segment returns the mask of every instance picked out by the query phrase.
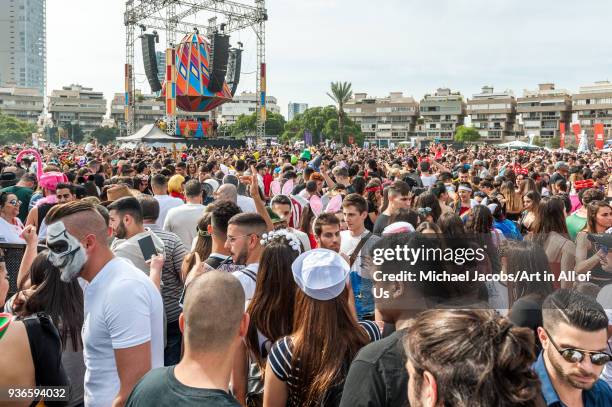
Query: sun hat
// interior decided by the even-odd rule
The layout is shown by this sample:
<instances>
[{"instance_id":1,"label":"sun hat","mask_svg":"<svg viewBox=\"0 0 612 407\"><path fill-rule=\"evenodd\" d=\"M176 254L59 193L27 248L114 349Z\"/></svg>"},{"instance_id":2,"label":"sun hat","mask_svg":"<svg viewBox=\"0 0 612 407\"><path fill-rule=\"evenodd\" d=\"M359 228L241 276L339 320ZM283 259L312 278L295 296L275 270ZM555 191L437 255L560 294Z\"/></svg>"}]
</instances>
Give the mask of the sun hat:
<instances>
[{"instance_id":1,"label":"sun hat","mask_svg":"<svg viewBox=\"0 0 612 407\"><path fill-rule=\"evenodd\" d=\"M337 297L342 293L346 286L347 277L350 270L349 264L336 252L326 249L313 249L302 254L292 263L292 270L295 282L302 291L308 296L314 299L324 301L330 300Z\"/></svg>"}]
</instances>

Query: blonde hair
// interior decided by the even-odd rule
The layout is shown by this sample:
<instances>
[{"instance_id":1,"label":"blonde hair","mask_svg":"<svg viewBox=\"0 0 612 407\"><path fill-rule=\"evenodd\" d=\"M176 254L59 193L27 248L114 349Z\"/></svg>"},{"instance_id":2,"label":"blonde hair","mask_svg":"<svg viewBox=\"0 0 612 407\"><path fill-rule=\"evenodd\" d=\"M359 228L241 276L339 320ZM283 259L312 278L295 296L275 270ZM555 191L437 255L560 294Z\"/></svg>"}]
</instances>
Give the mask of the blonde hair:
<instances>
[{"instance_id":1,"label":"blonde hair","mask_svg":"<svg viewBox=\"0 0 612 407\"><path fill-rule=\"evenodd\" d=\"M171 177L168 182L168 193L182 193L183 187L184 181L185 183L185 179L182 175L176 174Z\"/></svg>"}]
</instances>

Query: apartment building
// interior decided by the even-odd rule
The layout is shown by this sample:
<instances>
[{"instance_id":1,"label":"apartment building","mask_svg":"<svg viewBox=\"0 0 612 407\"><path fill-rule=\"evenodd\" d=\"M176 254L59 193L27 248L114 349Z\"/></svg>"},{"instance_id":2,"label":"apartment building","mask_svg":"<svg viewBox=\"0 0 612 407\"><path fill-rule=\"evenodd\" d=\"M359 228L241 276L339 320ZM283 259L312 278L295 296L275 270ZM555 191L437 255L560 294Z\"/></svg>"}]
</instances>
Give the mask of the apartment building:
<instances>
[{"instance_id":1,"label":"apartment building","mask_svg":"<svg viewBox=\"0 0 612 407\"><path fill-rule=\"evenodd\" d=\"M508 90L501 92L494 92L493 86L483 86L481 93L475 94L467 101L467 113L471 120L472 126L477 129L483 141L502 142L506 139L515 137L516 104L516 100L512 91Z\"/></svg>"},{"instance_id":2,"label":"apartment building","mask_svg":"<svg viewBox=\"0 0 612 407\"><path fill-rule=\"evenodd\" d=\"M355 93L352 99L344 105L345 114L360 125L366 141L379 145L387 145L391 142L407 141L409 137L414 136L416 123L419 112L419 106L413 97L404 96L402 92L392 92L386 97L370 97L365 93Z\"/></svg>"},{"instance_id":3,"label":"apartment building","mask_svg":"<svg viewBox=\"0 0 612 407\"><path fill-rule=\"evenodd\" d=\"M466 104L460 92L453 92L448 88L440 88L433 94L426 94L420 103L420 113L422 117L424 130L420 135L430 139L443 140L452 140L457 127L464 124L464 119L466 115Z\"/></svg>"},{"instance_id":4,"label":"apartment building","mask_svg":"<svg viewBox=\"0 0 612 407\"><path fill-rule=\"evenodd\" d=\"M303 103L289 102L288 107L288 113L287 120L290 121L298 115L303 113L308 109L308 105L307 103Z\"/></svg>"},{"instance_id":5,"label":"apartment building","mask_svg":"<svg viewBox=\"0 0 612 407\"><path fill-rule=\"evenodd\" d=\"M580 124L582 129L590 136L594 136L594 125L597 123L602 123L604 128L604 138L612 138L612 83L608 81L598 81L593 84L581 86L578 93L572 96L572 108L577 120Z\"/></svg>"},{"instance_id":6,"label":"apartment building","mask_svg":"<svg viewBox=\"0 0 612 407\"><path fill-rule=\"evenodd\" d=\"M252 92L243 91L240 95L234 96L233 100L220 106L220 115L217 120L221 123L229 125L234 124L241 115L250 115L256 112L257 104L257 95ZM277 99L272 96L266 96L266 111L280 114L280 108L277 103Z\"/></svg>"},{"instance_id":7,"label":"apartment building","mask_svg":"<svg viewBox=\"0 0 612 407\"><path fill-rule=\"evenodd\" d=\"M75 84L63 87L61 90L53 90L49 99L49 105L48 110L51 115L55 126L61 127L64 125L74 125L78 124L84 133L89 133L100 127L107 110L107 104L102 92L97 92L90 88Z\"/></svg>"},{"instance_id":8,"label":"apartment building","mask_svg":"<svg viewBox=\"0 0 612 407\"><path fill-rule=\"evenodd\" d=\"M20 119L35 124L37 123L43 111L43 107L44 99L38 88L23 88L13 87L11 88L0 88L0 113Z\"/></svg>"},{"instance_id":9,"label":"apartment building","mask_svg":"<svg viewBox=\"0 0 612 407\"><path fill-rule=\"evenodd\" d=\"M572 100L569 92L564 89L556 89L554 83L544 83L539 85L537 90L525 90L522 97L517 98L517 113L520 117L525 136L529 137L534 136L543 139L549 139L560 135L560 123L565 123L568 130L571 118Z\"/></svg>"}]
</instances>

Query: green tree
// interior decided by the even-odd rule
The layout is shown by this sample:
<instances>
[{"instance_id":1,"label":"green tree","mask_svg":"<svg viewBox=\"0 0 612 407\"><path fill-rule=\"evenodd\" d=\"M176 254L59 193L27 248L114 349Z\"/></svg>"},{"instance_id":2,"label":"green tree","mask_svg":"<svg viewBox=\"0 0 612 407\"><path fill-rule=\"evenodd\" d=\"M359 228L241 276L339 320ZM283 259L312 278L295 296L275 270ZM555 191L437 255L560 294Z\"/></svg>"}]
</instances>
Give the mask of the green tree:
<instances>
[{"instance_id":1,"label":"green tree","mask_svg":"<svg viewBox=\"0 0 612 407\"><path fill-rule=\"evenodd\" d=\"M97 140L99 144L106 144L114 142L119 135L119 129L115 127L101 127L91 132L90 137Z\"/></svg>"},{"instance_id":2,"label":"green tree","mask_svg":"<svg viewBox=\"0 0 612 407\"><path fill-rule=\"evenodd\" d=\"M31 123L0 113L0 144L22 143L31 140L31 134L36 132L37 128L35 124Z\"/></svg>"},{"instance_id":3,"label":"green tree","mask_svg":"<svg viewBox=\"0 0 612 407\"><path fill-rule=\"evenodd\" d=\"M472 127L467 127L462 125L457 127L455 135L454 140L458 142L464 142L466 143L478 141L480 138L480 134L476 128Z\"/></svg>"},{"instance_id":4,"label":"green tree","mask_svg":"<svg viewBox=\"0 0 612 407\"><path fill-rule=\"evenodd\" d=\"M255 112L250 115L243 115L239 116L235 123L229 127L229 131L232 136L238 138L242 138L246 136L255 134L257 127L257 112ZM284 118L281 114L268 111L266 112L265 134L269 136L279 136L282 134L286 122Z\"/></svg>"},{"instance_id":5,"label":"green tree","mask_svg":"<svg viewBox=\"0 0 612 407\"><path fill-rule=\"evenodd\" d=\"M313 107L298 115L292 120L285 125L285 130L280 139L285 142L303 140L305 130L311 132L313 136L313 143L317 144L328 139L333 141L340 142L340 133L337 109L333 106L328 106L324 107ZM362 133L359 125L344 115L343 130L346 135L354 137L355 143L361 145L364 137Z\"/></svg>"},{"instance_id":6,"label":"green tree","mask_svg":"<svg viewBox=\"0 0 612 407\"><path fill-rule=\"evenodd\" d=\"M331 82L331 93L327 92L327 95L338 105L338 109L337 114L338 114L339 132L339 142L344 144L344 125L345 113L343 109L345 103L346 103L351 99L352 95L351 82Z\"/></svg>"},{"instance_id":7,"label":"green tree","mask_svg":"<svg viewBox=\"0 0 612 407\"><path fill-rule=\"evenodd\" d=\"M84 138L84 134L78 123L73 125L72 122L67 122L62 124L62 128L64 129L65 133L65 137L77 144L82 142Z\"/></svg>"}]
</instances>

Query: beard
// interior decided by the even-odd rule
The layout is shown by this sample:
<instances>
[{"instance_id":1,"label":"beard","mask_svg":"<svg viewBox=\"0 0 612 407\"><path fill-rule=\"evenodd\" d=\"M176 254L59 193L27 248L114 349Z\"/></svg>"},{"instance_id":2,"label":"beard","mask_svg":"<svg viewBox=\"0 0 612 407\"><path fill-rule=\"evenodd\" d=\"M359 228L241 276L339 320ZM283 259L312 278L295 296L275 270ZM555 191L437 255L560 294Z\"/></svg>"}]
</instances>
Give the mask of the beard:
<instances>
[{"instance_id":1,"label":"beard","mask_svg":"<svg viewBox=\"0 0 612 407\"><path fill-rule=\"evenodd\" d=\"M574 370L573 372L568 368L564 368L562 361L558 360L554 357L551 357L550 353L548 353L548 358L551 363L552 367L560 378L567 383L573 387L578 389L587 390L591 389L595 383L598 378L598 376L580 369ZM592 382L588 383L578 381L574 379L575 376L579 376L592 379ZM555 349L552 349L552 352L556 352L558 357L561 358L561 357Z\"/></svg>"},{"instance_id":2,"label":"beard","mask_svg":"<svg viewBox=\"0 0 612 407\"><path fill-rule=\"evenodd\" d=\"M242 247L239 252L235 253L231 253L233 260L234 264L239 265L246 265L246 264L248 257L248 251L247 247Z\"/></svg>"},{"instance_id":3,"label":"beard","mask_svg":"<svg viewBox=\"0 0 612 407\"><path fill-rule=\"evenodd\" d=\"M115 231L115 237L118 239L125 239L127 236L127 231L124 223L123 220L121 220Z\"/></svg>"}]
</instances>

